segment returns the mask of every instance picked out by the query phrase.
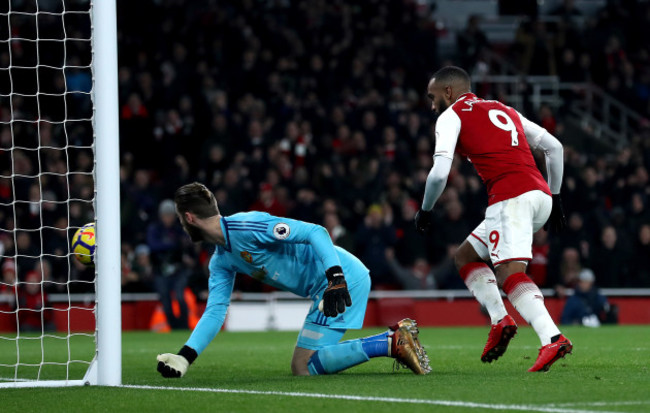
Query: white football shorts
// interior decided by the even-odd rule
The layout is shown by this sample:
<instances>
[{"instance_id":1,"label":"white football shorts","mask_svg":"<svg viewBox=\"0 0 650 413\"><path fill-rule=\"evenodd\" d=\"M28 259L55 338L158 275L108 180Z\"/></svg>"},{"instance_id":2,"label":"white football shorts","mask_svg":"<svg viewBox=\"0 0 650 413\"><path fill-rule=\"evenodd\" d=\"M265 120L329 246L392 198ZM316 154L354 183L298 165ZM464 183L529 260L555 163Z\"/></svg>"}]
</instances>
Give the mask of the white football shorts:
<instances>
[{"instance_id":1,"label":"white football shorts","mask_svg":"<svg viewBox=\"0 0 650 413\"><path fill-rule=\"evenodd\" d=\"M481 258L486 261L490 260L495 266L505 262L516 261L522 261L526 262L532 260L532 246L533 234L541 228L547 221L550 215L552 207L552 197L542 191L534 190L489 206L486 211L486 217L468 237L467 239Z\"/></svg>"}]
</instances>

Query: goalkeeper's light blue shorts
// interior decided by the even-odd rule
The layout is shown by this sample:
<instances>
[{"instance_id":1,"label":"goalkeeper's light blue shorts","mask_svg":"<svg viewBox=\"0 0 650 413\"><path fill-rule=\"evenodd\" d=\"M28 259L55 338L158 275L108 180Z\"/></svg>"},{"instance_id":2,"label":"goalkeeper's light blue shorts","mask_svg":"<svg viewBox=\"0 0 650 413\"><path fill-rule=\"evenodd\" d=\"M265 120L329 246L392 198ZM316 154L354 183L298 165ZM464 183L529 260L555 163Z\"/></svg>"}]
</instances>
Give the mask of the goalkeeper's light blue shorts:
<instances>
[{"instance_id":1,"label":"goalkeeper's light blue shorts","mask_svg":"<svg viewBox=\"0 0 650 413\"><path fill-rule=\"evenodd\" d=\"M303 348L313 350L317 350L323 347L338 343L347 329L360 329L363 325L371 283L369 275L366 272L366 276L361 277L353 284L348 286L352 302L352 306L346 308L346 311L333 318L327 317L317 309L322 297L322 293L315 297L302 329L298 337L297 346Z\"/></svg>"}]
</instances>

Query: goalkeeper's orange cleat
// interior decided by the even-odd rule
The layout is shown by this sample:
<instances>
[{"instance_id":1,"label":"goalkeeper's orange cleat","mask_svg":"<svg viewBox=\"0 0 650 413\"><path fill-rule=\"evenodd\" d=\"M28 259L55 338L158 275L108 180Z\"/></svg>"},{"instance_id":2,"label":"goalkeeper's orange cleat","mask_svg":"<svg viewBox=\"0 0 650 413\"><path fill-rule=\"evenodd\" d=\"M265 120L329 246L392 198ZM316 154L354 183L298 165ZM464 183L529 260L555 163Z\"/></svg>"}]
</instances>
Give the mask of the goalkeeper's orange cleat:
<instances>
[{"instance_id":1,"label":"goalkeeper's orange cleat","mask_svg":"<svg viewBox=\"0 0 650 413\"><path fill-rule=\"evenodd\" d=\"M496 324L491 326L491 328L488 339L481 357L481 361L489 363L497 359L504 354L507 349L509 342L513 338L517 331L517 326L514 320L511 316L507 315Z\"/></svg>"},{"instance_id":2,"label":"goalkeeper's orange cleat","mask_svg":"<svg viewBox=\"0 0 650 413\"><path fill-rule=\"evenodd\" d=\"M397 369L400 365L407 367L415 373L420 375L427 374L432 370L429 364L429 359L424 348L420 345L418 337L419 332L416 322L410 319L405 319L390 327L394 332L391 338L390 348L391 350L391 357L395 358Z\"/></svg>"},{"instance_id":3,"label":"goalkeeper's orange cleat","mask_svg":"<svg viewBox=\"0 0 650 413\"><path fill-rule=\"evenodd\" d=\"M562 358L571 353L573 347L571 341L561 334L559 338L556 342L544 346L540 348L538 358L532 367L528 370L529 372L548 371L553 364L560 358Z\"/></svg>"}]
</instances>

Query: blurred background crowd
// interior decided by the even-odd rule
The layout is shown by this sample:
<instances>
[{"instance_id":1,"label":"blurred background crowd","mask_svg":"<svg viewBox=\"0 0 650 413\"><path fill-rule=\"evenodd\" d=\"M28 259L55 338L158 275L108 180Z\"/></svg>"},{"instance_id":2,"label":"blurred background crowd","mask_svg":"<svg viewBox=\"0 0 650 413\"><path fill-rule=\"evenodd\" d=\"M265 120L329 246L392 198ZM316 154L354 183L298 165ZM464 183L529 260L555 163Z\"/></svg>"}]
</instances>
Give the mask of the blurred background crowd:
<instances>
[{"instance_id":1,"label":"blurred background crowd","mask_svg":"<svg viewBox=\"0 0 650 413\"><path fill-rule=\"evenodd\" d=\"M487 203L486 191L469 161L455 159L447 187L436 207L432 233L424 237L417 234L412 221L422 199L425 179L432 164L435 117L424 94L430 75L444 64L459 64L472 73L487 71L481 57L486 50L512 62L523 75L558 75L564 81L593 82L646 118L650 116L650 3L642 1L606 1L594 14L585 16L568 1L557 1L552 28L534 9L517 30L512 44L492 45L481 29L481 19L471 15L465 28L454 33L457 46L452 53L440 53L441 26L433 17L436 3L405 0L219 1L144 0L135 2L118 1L122 243L123 291L130 292L181 289L187 282L200 294L206 287L210 245L193 246L178 225L169 201L178 186L196 179L214 190L223 216L252 209L324 225L335 243L357 255L370 269L374 289L465 289L453 266L452 253L482 219ZM3 285L8 285L13 273L23 280L45 276L50 290L90 291L93 272L73 263L73 284L67 284L69 228L92 221L92 154L90 146L90 55L87 42L70 42L67 56L40 48L41 61L66 59L65 76L42 74L41 90L68 91L46 114L26 96L0 100L0 215ZM517 107L565 144L565 171L562 194L569 225L564 234L537 232L529 274L540 287L575 287L582 269L591 268L599 287L650 287L650 185L650 124L635 131L621 148L571 144L563 109ZM14 69L13 90L0 69L0 94L34 86L33 78ZM0 49L1 67L32 59L30 44L21 49ZM239 277L235 289L260 292L267 287L247 277ZM27 38L34 26L18 16L10 28ZM497 91L475 84L480 97L503 99ZM53 122L8 122L40 115ZM55 20L41 24L55 36L60 32ZM67 36L88 38L86 24Z\"/></svg>"}]
</instances>

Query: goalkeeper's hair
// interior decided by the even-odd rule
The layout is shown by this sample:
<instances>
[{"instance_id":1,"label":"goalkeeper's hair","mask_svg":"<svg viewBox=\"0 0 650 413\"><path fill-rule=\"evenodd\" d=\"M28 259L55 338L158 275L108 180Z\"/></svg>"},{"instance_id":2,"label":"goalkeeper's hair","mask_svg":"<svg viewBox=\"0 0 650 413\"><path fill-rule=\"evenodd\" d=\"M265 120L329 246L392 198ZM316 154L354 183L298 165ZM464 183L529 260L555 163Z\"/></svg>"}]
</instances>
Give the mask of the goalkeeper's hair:
<instances>
[{"instance_id":1,"label":"goalkeeper's hair","mask_svg":"<svg viewBox=\"0 0 650 413\"><path fill-rule=\"evenodd\" d=\"M198 182L194 182L182 186L175 191L174 199L178 211L181 215L186 212L190 212L202 219L218 215L220 214L217 203L213 193L204 185Z\"/></svg>"},{"instance_id":2,"label":"goalkeeper's hair","mask_svg":"<svg viewBox=\"0 0 650 413\"><path fill-rule=\"evenodd\" d=\"M455 85L459 85L466 86L468 89L471 88L471 79L468 73L463 69L459 67L455 66L447 66L438 70L432 77L436 79L436 83L443 86Z\"/></svg>"}]
</instances>

